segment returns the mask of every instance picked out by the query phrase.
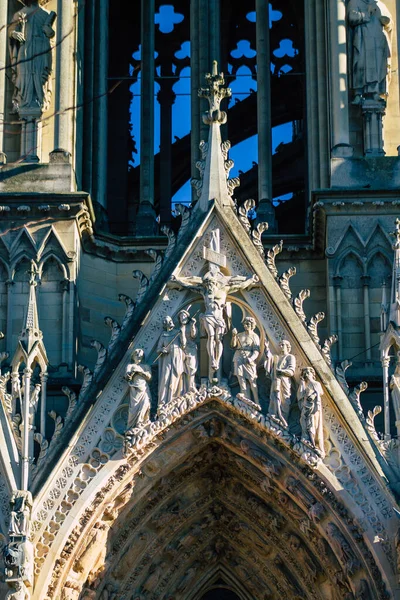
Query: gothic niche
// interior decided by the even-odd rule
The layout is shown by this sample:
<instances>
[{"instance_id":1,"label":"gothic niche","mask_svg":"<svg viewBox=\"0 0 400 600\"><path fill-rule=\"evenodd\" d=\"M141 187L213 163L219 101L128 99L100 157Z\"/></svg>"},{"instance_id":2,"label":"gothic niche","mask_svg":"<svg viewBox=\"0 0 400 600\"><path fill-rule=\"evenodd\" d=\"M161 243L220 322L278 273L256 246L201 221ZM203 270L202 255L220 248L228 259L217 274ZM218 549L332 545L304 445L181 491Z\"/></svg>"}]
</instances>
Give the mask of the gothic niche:
<instances>
[{"instance_id":1,"label":"gothic niche","mask_svg":"<svg viewBox=\"0 0 400 600\"><path fill-rule=\"evenodd\" d=\"M148 435L208 398L218 397L248 413L258 420L266 417L271 428L287 430L298 436L304 447L312 449L316 457L324 455L322 412L322 399L323 391L313 368L307 367L296 373L296 359L288 339L281 340L277 351L272 350L268 336L253 311L239 293L259 286L258 276L227 275L226 257L221 251L219 229L213 229L203 248L203 256L207 264L201 276L189 276L173 275L167 285L182 294L182 303L175 316L170 314L164 316L155 351L147 361L143 349L135 346L132 355L132 362L127 366L125 378L129 384L130 400L126 440L128 449L144 442ZM157 417L155 423L150 420L151 407L157 396ZM295 375L300 385L295 385Z\"/></svg>"}]
</instances>

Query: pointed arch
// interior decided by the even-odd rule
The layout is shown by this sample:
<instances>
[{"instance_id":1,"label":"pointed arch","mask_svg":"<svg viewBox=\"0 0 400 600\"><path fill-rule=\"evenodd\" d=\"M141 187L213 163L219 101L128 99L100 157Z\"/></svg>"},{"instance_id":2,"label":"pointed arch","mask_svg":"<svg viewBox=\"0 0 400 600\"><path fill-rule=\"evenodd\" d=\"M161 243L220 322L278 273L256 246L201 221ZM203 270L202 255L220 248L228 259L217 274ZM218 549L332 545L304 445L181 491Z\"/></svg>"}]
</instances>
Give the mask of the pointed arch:
<instances>
[{"instance_id":1,"label":"pointed arch","mask_svg":"<svg viewBox=\"0 0 400 600\"><path fill-rule=\"evenodd\" d=\"M268 436L259 436L252 426L214 398L210 403L178 421L160 446L145 448L126 460L115 460L94 497L91 493L81 495L81 506L74 519L76 526L72 529L70 520L61 523L59 539L48 555L50 562L60 555L50 581L45 555L39 570L37 588L46 589L48 597L55 598L62 587L81 586L98 599L105 588L135 597L185 600L200 600L203 592L211 588L217 571L224 572L223 581L244 600L284 597L324 600L328 589L335 600L356 591L360 579L367 580L371 598L381 598L385 588L379 569L379 557L373 555L354 523L355 515L348 512L329 477L323 479L291 452ZM37 547L43 547L44 537Z\"/></svg>"}]
</instances>

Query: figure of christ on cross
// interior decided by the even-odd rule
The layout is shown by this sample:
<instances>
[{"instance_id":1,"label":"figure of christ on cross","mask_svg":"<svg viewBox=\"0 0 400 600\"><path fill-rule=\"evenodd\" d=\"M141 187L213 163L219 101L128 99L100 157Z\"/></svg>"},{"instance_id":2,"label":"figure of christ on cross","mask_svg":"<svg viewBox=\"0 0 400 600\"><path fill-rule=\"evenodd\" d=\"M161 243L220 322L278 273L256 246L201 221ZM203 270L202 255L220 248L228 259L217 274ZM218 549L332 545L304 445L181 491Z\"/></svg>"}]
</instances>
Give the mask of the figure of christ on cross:
<instances>
[{"instance_id":1,"label":"figure of christ on cross","mask_svg":"<svg viewBox=\"0 0 400 600\"><path fill-rule=\"evenodd\" d=\"M220 363L223 351L223 337L227 331L227 326L224 318L226 310L227 296L240 290L249 289L257 284L259 280L256 274L249 278L242 276L225 276L219 268L226 265L226 257L220 253L219 230L217 229L212 231L210 247L203 247L203 256L209 263L209 269L203 277L171 277L170 286L179 289L189 289L199 293L203 296L206 311L199 316L202 329L207 333L207 350L209 358L209 377L210 383L218 383L217 373L220 367Z\"/></svg>"}]
</instances>

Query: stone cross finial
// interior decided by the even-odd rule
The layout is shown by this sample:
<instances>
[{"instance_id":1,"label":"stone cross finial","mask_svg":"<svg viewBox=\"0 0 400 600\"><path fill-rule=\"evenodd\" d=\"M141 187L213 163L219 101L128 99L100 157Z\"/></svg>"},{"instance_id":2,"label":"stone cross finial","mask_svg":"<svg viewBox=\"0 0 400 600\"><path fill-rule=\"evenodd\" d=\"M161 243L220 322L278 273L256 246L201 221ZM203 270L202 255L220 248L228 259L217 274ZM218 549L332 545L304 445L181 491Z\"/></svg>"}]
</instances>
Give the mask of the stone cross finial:
<instances>
[{"instance_id":1,"label":"stone cross finial","mask_svg":"<svg viewBox=\"0 0 400 600\"><path fill-rule=\"evenodd\" d=\"M223 99L232 95L231 89L223 87L225 85L224 74L222 73L218 74L218 66L217 61L213 61L213 69L212 74L208 73L205 77L207 83L207 87L199 89L198 95L203 98L207 98L210 106L209 110L204 114L203 119L204 123L211 125L213 123L225 124L227 117L225 112L220 110L220 104Z\"/></svg>"}]
</instances>

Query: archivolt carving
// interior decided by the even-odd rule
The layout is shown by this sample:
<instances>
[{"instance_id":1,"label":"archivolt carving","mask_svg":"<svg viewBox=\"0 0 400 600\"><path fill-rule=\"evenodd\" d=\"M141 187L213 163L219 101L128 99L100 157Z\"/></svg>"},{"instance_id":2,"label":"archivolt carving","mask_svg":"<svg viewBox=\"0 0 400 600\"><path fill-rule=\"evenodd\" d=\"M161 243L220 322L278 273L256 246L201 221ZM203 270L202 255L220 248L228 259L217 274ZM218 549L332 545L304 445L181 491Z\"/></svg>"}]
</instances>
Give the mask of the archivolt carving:
<instances>
[{"instance_id":1,"label":"archivolt carving","mask_svg":"<svg viewBox=\"0 0 400 600\"><path fill-rule=\"evenodd\" d=\"M175 458L168 474L161 469L158 477L145 476L144 463L123 466L96 497L92 507L88 508L64 549L47 595L54 599L58 581L66 577L71 581L71 569L81 551L75 550L86 525L98 522L97 514L103 504L111 514L115 514L115 505L107 493L115 486L123 487L129 470L135 469L135 503L130 502L121 512L121 501L117 502L117 511L120 515L108 532L105 553L104 544L94 552L91 561L101 578L89 573L81 583L93 598L99 598L106 585L122 598L141 597L151 600L173 597L179 600L191 598L198 581L206 579L208 571L221 567L242 583L253 600L274 599L289 594L291 598L323 599L322 590L331 589L332 598L341 599L356 589L359 573L367 580L371 556L363 543L362 536L350 522L343 507L312 472L298 470L296 477L288 453L281 453L279 460L276 448L264 446L262 432L257 439L249 439L240 422L230 423L227 415L212 413L192 423L191 427L194 434L199 428L205 433L191 437L182 433L181 452L186 445L191 459ZM154 465L168 449L167 440L151 459ZM385 597L384 589L378 579L375 598ZM118 491L113 496L120 499L121 495ZM332 511L337 514L332 521Z\"/></svg>"}]
</instances>

